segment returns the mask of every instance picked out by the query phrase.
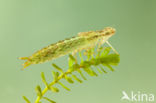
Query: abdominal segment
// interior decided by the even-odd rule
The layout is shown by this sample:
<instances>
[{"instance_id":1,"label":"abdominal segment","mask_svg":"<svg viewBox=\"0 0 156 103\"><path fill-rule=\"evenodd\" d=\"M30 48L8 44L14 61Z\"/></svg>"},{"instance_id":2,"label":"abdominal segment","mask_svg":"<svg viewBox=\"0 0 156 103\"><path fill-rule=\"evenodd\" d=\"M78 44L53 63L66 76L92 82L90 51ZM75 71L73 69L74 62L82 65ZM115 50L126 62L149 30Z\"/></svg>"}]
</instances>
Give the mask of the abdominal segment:
<instances>
[{"instance_id":1,"label":"abdominal segment","mask_svg":"<svg viewBox=\"0 0 156 103\"><path fill-rule=\"evenodd\" d=\"M52 60L59 57L67 54L79 49L80 48L82 48L86 43L87 42L85 38L79 38L81 37L77 38L79 37L75 38L77 37L69 39L63 41L57 42L59 43L49 45L48 47L44 48L39 51L38 51L31 56L30 57L32 63L35 64L41 63Z\"/></svg>"},{"instance_id":2,"label":"abdominal segment","mask_svg":"<svg viewBox=\"0 0 156 103\"><path fill-rule=\"evenodd\" d=\"M100 35L96 35L98 34L95 32L88 32L84 35L82 35L67 39L60 41L54 44L52 44L34 53L32 56L20 58L20 59L24 60L28 60L23 64L24 68L25 68L30 65L33 64L35 64L44 63L44 62L52 60L65 55L71 53L83 50L83 49L87 49L91 46L95 45L99 39Z\"/></svg>"}]
</instances>

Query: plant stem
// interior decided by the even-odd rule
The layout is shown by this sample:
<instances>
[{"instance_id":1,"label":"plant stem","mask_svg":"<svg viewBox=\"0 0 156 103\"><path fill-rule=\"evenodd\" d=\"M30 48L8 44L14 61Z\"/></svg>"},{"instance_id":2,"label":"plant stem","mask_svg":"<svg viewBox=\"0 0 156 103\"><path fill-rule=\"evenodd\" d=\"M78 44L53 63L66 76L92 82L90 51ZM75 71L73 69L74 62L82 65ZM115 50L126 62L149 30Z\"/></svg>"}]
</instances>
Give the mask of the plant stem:
<instances>
[{"instance_id":1,"label":"plant stem","mask_svg":"<svg viewBox=\"0 0 156 103\"><path fill-rule=\"evenodd\" d=\"M57 79L57 80L52 81L48 86L50 87L51 86L55 84L60 80L63 78L64 78L65 75L71 74L71 72L69 71L66 72L61 74ZM42 92L42 96L48 91L48 87L46 87ZM42 97L38 96L35 102L35 103L39 103L39 102Z\"/></svg>"}]
</instances>

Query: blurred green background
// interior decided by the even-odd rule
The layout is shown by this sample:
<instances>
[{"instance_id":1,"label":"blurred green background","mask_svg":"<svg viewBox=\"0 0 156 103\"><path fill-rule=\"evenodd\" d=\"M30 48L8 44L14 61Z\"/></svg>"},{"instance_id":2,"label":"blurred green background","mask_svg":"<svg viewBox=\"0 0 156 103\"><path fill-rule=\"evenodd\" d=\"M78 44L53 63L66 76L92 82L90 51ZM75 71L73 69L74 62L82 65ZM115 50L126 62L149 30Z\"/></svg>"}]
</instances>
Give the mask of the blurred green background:
<instances>
[{"instance_id":1,"label":"blurred green background","mask_svg":"<svg viewBox=\"0 0 156 103\"><path fill-rule=\"evenodd\" d=\"M58 103L121 103L122 91L126 91L127 93L140 91L142 93L152 93L156 95L156 45L156 1L154 0L0 0L0 48L1 46L0 55L0 103L25 103L21 96L25 95L33 102L36 98L36 94L34 88L38 84L44 87L41 81L40 72L45 72L47 80L52 80L51 73L52 68L51 65L52 61L43 64L35 65L29 67L25 70L21 71L22 66L20 65L25 61L18 60L18 57L30 55L37 50L52 43L77 35L78 32L103 29L104 27L111 26L117 29L117 33L109 41L117 50L121 56L121 61L119 66L115 67L116 71L114 72L110 72L106 75L101 75L95 78L88 76L88 80L82 84L76 83L72 85L63 82L73 90L69 93L62 88L59 94L50 93L46 94ZM53 62L63 67L67 67L67 56L54 60ZM48 103L44 101L43 103Z\"/></svg>"}]
</instances>

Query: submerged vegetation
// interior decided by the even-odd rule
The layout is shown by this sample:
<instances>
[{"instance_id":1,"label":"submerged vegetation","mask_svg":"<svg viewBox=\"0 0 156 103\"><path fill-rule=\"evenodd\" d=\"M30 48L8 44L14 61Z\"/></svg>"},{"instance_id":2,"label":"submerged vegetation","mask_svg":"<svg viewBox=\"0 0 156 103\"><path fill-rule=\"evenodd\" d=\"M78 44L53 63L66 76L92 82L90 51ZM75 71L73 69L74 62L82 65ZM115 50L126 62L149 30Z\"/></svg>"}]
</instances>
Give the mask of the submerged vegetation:
<instances>
[{"instance_id":1,"label":"submerged vegetation","mask_svg":"<svg viewBox=\"0 0 156 103\"><path fill-rule=\"evenodd\" d=\"M41 72L41 76L42 80L45 85L45 88L42 89L38 84L35 89L36 91L37 97L35 101L35 103L40 103L44 100L46 100L50 102L51 103L56 103L55 101L47 97L45 97L45 94L49 91L55 92L59 92L59 88L56 87L55 84L58 84L63 88L68 91L70 91L70 88L66 87L62 82L61 80L64 79L68 82L73 84L76 81L82 84L83 80L87 80L87 79L84 74L83 71L87 73L88 75L97 77L100 72L101 75L102 73L106 74L107 72L104 67L106 67L110 69L110 71L114 71L115 70L111 67L114 65L118 65L119 61L120 61L119 56L119 54L111 53L110 54L111 48L109 47L104 47L102 48L101 48L95 52L95 48L91 49L90 50L85 52L85 56L81 55L84 53L80 52L79 51L79 55L80 61L77 61L77 59L75 56L69 55L68 60L68 69L65 71L59 66L55 64L52 64L53 68L55 68L56 69L52 71L53 80L49 83L46 80L44 72ZM27 97L23 96L24 99L26 103L34 103L30 101ZM72 74L77 71L82 78L81 80L78 75ZM98 71L99 73L97 73Z\"/></svg>"}]
</instances>

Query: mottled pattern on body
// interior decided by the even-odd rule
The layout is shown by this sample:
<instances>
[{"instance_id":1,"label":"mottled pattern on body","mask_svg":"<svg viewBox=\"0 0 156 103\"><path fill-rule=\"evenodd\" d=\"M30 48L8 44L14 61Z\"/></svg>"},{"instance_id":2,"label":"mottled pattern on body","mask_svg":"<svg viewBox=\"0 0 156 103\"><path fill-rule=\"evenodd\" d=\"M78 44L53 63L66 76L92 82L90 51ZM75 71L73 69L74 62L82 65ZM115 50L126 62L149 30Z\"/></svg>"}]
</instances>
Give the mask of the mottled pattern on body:
<instances>
[{"instance_id":1,"label":"mottled pattern on body","mask_svg":"<svg viewBox=\"0 0 156 103\"><path fill-rule=\"evenodd\" d=\"M60 41L57 43L49 45L49 46L42 49L33 54L30 58L31 58L32 62L36 63L34 64L40 63L54 59L64 55L71 52L73 50L78 48L76 47L80 47L79 46L84 44L86 41L84 38L76 37L72 37L74 38L63 40L64 41Z\"/></svg>"},{"instance_id":2,"label":"mottled pattern on body","mask_svg":"<svg viewBox=\"0 0 156 103\"><path fill-rule=\"evenodd\" d=\"M22 57L19 59L26 60L28 60L23 64L24 68L32 64L37 64L52 60L64 55L74 52L81 51L82 49L86 49L92 46L97 44L98 42L102 44L110 37L115 33L115 30L112 28L109 27L99 31L82 32L78 33L78 36L67 39L60 41L54 44L52 44L36 52L31 56L27 57Z\"/></svg>"}]
</instances>

